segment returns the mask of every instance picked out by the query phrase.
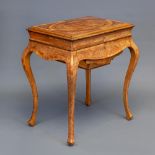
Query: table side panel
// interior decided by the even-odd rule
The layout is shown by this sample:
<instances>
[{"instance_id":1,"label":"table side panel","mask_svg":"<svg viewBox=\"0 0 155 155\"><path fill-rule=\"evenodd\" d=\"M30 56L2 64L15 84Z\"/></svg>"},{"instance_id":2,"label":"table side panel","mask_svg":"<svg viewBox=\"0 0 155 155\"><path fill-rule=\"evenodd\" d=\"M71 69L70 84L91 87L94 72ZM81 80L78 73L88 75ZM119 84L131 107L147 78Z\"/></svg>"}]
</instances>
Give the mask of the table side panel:
<instances>
[{"instance_id":1,"label":"table side panel","mask_svg":"<svg viewBox=\"0 0 155 155\"><path fill-rule=\"evenodd\" d=\"M69 61L67 60L70 59L71 52L69 52L69 51L54 47L49 45L45 45L45 44L34 41L30 41L28 46L29 50L33 51L35 53L40 57L46 60L61 60L61 61L65 62Z\"/></svg>"},{"instance_id":2,"label":"table side panel","mask_svg":"<svg viewBox=\"0 0 155 155\"><path fill-rule=\"evenodd\" d=\"M118 39L132 36L131 29L132 31L131 27L130 29L125 29L117 31L112 32L99 35L96 36L83 39L76 40L74 41L72 46L72 50L78 50L89 47L94 46L105 43L106 42L113 41Z\"/></svg>"},{"instance_id":3,"label":"table side panel","mask_svg":"<svg viewBox=\"0 0 155 155\"><path fill-rule=\"evenodd\" d=\"M125 37L127 38L122 38L117 40L111 41L98 45L87 48L82 49L78 50L77 51L77 56L79 60L79 61L84 60L90 59L91 60L99 59L112 58L116 56L121 53L124 49L130 46L131 37Z\"/></svg>"},{"instance_id":4,"label":"table side panel","mask_svg":"<svg viewBox=\"0 0 155 155\"><path fill-rule=\"evenodd\" d=\"M131 28L129 29L125 29L112 32L98 35L96 36L80 39L73 41L59 38L48 35L43 34L29 31L30 39L30 40L38 42L62 49L66 50L71 51L79 50L85 48L98 45L103 43L106 42L116 40L122 38L131 36Z\"/></svg>"},{"instance_id":5,"label":"table side panel","mask_svg":"<svg viewBox=\"0 0 155 155\"><path fill-rule=\"evenodd\" d=\"M66 50L70 50L69 51L71 50L72 43L71 41L59 38L48 35L43 34L29 31L30 39L30 40L41 43L48 45L52 45L51 46Z\"/></svg>"}]
</instances>

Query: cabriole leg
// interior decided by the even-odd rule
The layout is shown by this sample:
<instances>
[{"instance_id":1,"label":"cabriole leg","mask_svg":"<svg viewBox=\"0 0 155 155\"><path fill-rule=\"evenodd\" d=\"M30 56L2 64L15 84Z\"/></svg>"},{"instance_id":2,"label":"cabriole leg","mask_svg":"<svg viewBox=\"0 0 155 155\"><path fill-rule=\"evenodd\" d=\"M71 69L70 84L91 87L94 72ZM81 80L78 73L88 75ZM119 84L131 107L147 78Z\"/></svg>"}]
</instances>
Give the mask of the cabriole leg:
<instances>
[{"instance_id":1,"label":"cabriole leg","mask_svg":"<svg viewBox=\"0 0 155 155\"><path fill-rule=\"evenodd\" d=\"M32 71L30 63L30 57L32 53L29 49L28 46L24 51L22 57L22 64L28 80L30 84L33 96L33 109L32 114L29 120L27 121L28 125L33 126L36 124L36 116L38 109L38 95L37 88L34 77Z\"/></svg>"},{"instance_id":2,"label":"cabriole leg","mask_svg":"<svg viewBox=\"0 0 155 155\"><path fill-rule=\"evenodd\" d=\"M67 66L67 73L68 89L68 141L67 141L69 145L73 145L74 143L74 112L75 102L76 86L77 73L78 65L77 60L74 59L74 58L70 58L72 59L66 64Z\"/></svg>"},{"instance_id":3,"label":"cabriole leg","mask_svg":"<svg viewBox=\"0 0 155 155\"><path fill-rule=\"evenodd\" d=\"M131 120L133 117L129 107L128 100L128 90L129 86L132 76L133 73L135 69L136 65L138 61L139 56L139 52L138 48L135 43L131 40L131 46L129 48L131 56L130 61L127 72L125 77L123 91L123 98L125 111L126 115L126 119L129 120Z\"/></svg>"}]
</instances>

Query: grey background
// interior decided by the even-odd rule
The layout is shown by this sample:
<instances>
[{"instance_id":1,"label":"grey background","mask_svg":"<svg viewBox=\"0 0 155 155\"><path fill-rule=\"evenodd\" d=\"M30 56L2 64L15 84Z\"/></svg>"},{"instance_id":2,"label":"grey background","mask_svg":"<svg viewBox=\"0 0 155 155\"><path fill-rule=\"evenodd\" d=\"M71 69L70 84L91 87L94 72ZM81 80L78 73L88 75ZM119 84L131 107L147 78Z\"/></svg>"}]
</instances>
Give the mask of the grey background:
<instances>
[{"instance_id":1,"label":"grey background","mask_svg":"<svg viewBox=\"0 0 155 155\"><path fill-rule=\"evenodd\" d=\"M0 3L0 93L0 155L24 155L31 154L35 155L74 154L90 155L99 154L112 155L116 154L121 155L155 155L155 106L154 102L155 90L155 74L154 70L155 46L155 12L154 8L155 4L154 0L73 0L1 0ZM67 93L66 70L65 65L57 62L48 62L41 59L34 55L32 57L32 67L34 71L39 92L39 103L38 124L33 128L27 127L26 122L30 115L32 108L32 100L31 91L21 65L20 59L23 50L27 43L28 36L25 30L28 26L43 23L86 15L90 15L120 20L134 23L136 26L133 32L134 37L140 49L140 60L131 82L129 93L129 97L130 105L134 115L134 120L129 122L124 119L124 113L122 103L122 91L123 81L130 57L128 50L118 57L108 66L97 69L92 71L92 104L89 108L84 105L85 91L85 75L83 70L79 69L78 75L76 101L75 120L75 137L76 142L73 148L66 145L67 133Z\"/></svg>"}]
</instances>

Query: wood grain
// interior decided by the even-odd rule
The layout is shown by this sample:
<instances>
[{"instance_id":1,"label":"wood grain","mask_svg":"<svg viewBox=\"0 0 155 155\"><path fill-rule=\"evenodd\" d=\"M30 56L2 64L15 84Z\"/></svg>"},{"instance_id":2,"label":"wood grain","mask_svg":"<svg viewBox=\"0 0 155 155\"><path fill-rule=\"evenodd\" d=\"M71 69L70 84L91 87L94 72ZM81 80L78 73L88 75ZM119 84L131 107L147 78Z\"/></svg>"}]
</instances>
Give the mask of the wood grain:
<instances>
[{"instance_id":1,"label":"wood grain","mask_svg":"<svg viewBox=\"0 0 155 155\"><path fill-rule=\"evenodd\" d=\"M123 96L124 106L126 114L126 118L127 120L131 120L133 117L133 116L129 107L128 100L128 90L132 75L134 71L138 61L139 57L139 50L137 46L134 42L135 41L131 40L129 48L131 56L130 61L127 72L125 77L123 91Z\"/></svg>"},{"instance_id":2,"label":"wood grain","mask_svg":"<svg viewBox=\"0 0 155 155\"><path fill-rule=\"evenodd\" d=\"M85 69L86 75L86 96L85 101L86 105L90 105L91 99L91 69L97 68L106 65L110 64L113 59L124 51L124 49L129 48L131 55L129 66L126 74L124 82L123 95L124 106L126 118L128 120L132 119L132 114L129 108L128 99L128 90L132 75L135 69L139 56L139 51L136 45L133 40L131 31L134 26L131 24L113 20L105 19L94 17L85 17L67 20L57 22L48 24L44 24L37 26L33 26L27 29L30 36L28 45L24 51L22 57L22 62L24 70L26 74L32 90L33 98L33 109L32 114L28 122L29 126L34 126L36 123L36 117L38 109L38 97L37 88L30 64L30 57L33 52L40 57L44 59L49 61L53 60L65 63L67 72L68 94L68 139L67 141L69 145L73 145L75 140L74 139L74 112L75 106L76 84L77 75L78 67Z\"/></svg>"},{"instance_id":3,"label":"wood grain","mask_svg":"<svg viewBox=\"0 0 155 155\"><path fill-rule=\"evenodd\" d=\"M85 72L86 76L86 93L85 104L88 106L90 106L91 100L91 69L87 69L85 70L86 74Z\"/></svg>"},{"instance_id":4,"label":"wood grain","mask_svg":"<svg viewBox=\"0 0 155 155\"><path fill-rule=\"evenodd\" d=\"M79 63L76 56L73 54L71 54L70 60L66 63L67 67L67 73L68 89L68 143L69 145L73 145L74 143L74 113L75 101L76 85L77 74L78 64Z\"/></svg>"},{"instance_id":5,"label":"wood grain","mask_svg":"<svg viewBox=\"0 0 155 155\"><path fill-rule=\"evenodd\" d=\"M27 49L26 47L25 49L22 56L22 61L23 67L29 81L31 88L33 96L33 109L32 114L29 120L28 119L28 123L30 126L34 126L36 123L36 116L38 109L38 95L36 83L34 78L30 64L30 57L32 53L28 45Z\"/></svg>"},{"instance_id":6,"label":"wood grain","mask_svg":"<svg viewBox=\"0 0 155 155\"><path fill-rule=\"evenodd\" d=\"M133 24L129 23L122 22L114 20L106 19L91 16L87 16L85 17L77 18L73 19L65 20L52 23L44 24L39 25L30 27L27 29L30 31L37 32L61 38L69 40L75 40L93 36L104 33L112 32L116 30L119 30L133 27Z\"/></svg>"}]
</instances>

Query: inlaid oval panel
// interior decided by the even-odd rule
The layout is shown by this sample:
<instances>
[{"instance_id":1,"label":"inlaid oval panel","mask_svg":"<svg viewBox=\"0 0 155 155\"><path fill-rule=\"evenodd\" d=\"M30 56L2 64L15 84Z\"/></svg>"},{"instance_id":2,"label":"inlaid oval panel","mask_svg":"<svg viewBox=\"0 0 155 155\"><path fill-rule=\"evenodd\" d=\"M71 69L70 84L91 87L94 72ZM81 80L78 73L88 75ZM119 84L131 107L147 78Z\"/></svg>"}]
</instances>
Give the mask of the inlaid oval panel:
<instances>
[{"instance_id":1,"label":"inlaid oval panel","mask_svg":"<svg viewBox=\"0 0 155 155\"><path fill-rule=\"evenodd\" d=\"M88 37L101 34L106 32L110 32L113 31L130 27L132 27L132 25L131 24L113 20L100 18L90 16L86 16L86 17L77 18L73 19L60 21L46 24L42 24L37 26L30 27L29 29L30 31L34 31L40 33L42 33L54 36L71 40L74 40Z\"/></svg>"}]
</instances>

